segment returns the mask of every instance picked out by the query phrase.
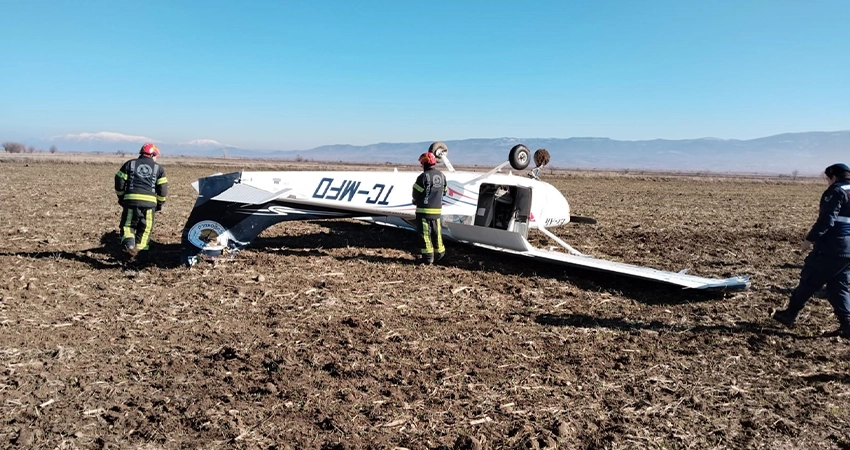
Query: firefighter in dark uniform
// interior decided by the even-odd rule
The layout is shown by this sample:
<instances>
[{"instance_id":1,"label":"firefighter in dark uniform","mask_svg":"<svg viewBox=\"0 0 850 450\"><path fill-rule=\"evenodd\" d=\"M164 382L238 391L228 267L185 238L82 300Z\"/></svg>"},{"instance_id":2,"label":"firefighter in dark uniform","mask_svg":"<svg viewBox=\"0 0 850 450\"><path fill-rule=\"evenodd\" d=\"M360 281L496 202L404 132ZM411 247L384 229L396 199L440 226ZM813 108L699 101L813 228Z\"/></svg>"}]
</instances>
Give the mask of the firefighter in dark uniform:
<instances>
[{"instance_id":1,"label":"firefighter in dark uniform","mask_svg":"<svg viewBox=\"0 0 850 450\"><path fill-rule=\"evenodd\" d=\"M441 224L441 216L442 198L447 190L446 180L442 172L435 168L436 160L434 153L427 152L418 157L424 171L417 178L412 191L413 202L416 207L416 226L422 239L421 256L420 262L424 264L433 264L435 260L435 252L437 261L445 256L445 248L442 241Z\"/></svg>"},{"instance_id":2,"label":"firefighter in dark uniform","mask_svg":"<svg viewBox=\"0 0 850 450\"><path fill-rule=\"evenodd\" d=\"M827 335L850 338L850 168L845 164L835 164L826 168L824 173L830 184L821 197L818 218L806 236L801 246L803 250L811 249L802 268L799 283L791 295L787 309L774 312L772 318L792 329L795 325L798 315L813 294L826 285L829 301L839 322L839 329Z\"/></svg>"},{"instance_id":3,"label":"firefighter in dark uniform","mask_svg":"<svg viewBox=\"0 0 850 450\"><path fill-rule=\"evenodd\" d=\"M119 225L123 249L131 258L135 258L139 251L148 250L149 246L151 233L154 225L154 211L160 211L166 201L167 193L167 180L164 168L156 161L161 152L153 143L145 143L140 150L140 156L136 159L125 162L115 176L115 191L118 198L118 202L123 208Z\"/></svg>"}]
</instances>

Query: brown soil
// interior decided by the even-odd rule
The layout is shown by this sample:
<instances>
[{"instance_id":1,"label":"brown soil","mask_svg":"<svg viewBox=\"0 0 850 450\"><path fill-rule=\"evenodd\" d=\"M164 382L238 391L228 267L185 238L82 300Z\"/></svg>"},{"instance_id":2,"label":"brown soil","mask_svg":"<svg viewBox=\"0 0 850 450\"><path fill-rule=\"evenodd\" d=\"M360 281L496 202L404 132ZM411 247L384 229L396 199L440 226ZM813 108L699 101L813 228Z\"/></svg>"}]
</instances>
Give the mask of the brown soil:
<instances>
[{"instance_id":1,"label":"brown soil","mask_svg":"<svg viewBox=\"0 0 850 450\"><path fill-rule=\"evenodd\" d=\"M753 289L743 293L708 295L605 274L552 267L453 244L446 265L426 269L413 265L413 235L351 221L309 222L275 225L236 258L188 268L178 265L181 229L196 197L189 183L204 175L237 170L232 161L193 163L164 159L172 191L165 211L158 216L151 256L127 268L116 260L118 209L111 180L122 159L88 160L69 158L0 158L0 444L5 448L497 449L578 448L850 448L850 341L819 336L837 325L827 301L815 298L793 332L769 321L768 310L783 306L798 277L803 258L798 243L814 218L822 184L806 181L553 173L548 179L570 198L575 213L599 219L599 225L574 225L555 232L582 251L605 258L712 277L751 274ZM542 236L533 235L533 243L549 246ZM259 168L281 167L271 163L256 163Z\"/></svg>"}]
</instances>

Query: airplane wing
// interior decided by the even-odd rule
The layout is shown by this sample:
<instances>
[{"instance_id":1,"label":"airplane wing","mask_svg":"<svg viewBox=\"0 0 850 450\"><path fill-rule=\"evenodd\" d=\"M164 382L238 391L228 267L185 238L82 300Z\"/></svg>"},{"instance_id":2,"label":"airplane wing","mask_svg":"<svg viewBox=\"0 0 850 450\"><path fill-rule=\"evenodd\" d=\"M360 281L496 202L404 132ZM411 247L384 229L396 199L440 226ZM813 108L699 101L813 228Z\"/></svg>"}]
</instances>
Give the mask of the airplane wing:
<instances>
[{"instance_id":1,"label":"airplane wing","mask_svg":"<svg viewBox=\"0 0 850 450\"><path fill-rule=\"evenodd\" d=\"M721 279L701 277L687 274L683 272L671 272L596 258L588 255L575 255L557 251L540 249L533 246L519 233L499 229L479 227L447 222L446 226L454 239L474 246L537 260L549 262L569 267L574 267L619 274L631 277L678 286L689 289L710 290L747 290L750 286L749 277L743 276Z\"/></svg>"}]
</instances>

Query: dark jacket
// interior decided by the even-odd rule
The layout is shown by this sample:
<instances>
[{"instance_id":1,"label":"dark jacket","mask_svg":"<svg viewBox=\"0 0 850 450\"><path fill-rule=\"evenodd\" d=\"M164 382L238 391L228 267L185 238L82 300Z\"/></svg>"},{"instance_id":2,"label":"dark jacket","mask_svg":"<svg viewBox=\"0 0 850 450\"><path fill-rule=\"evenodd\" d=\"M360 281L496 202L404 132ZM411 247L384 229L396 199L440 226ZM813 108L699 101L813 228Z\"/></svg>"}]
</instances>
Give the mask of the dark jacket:
<instances>
[{"instance_id":1,"label":"dark jacket","mask_svg":"<svg viewBox=\"0 0 850 450\"><path fill-rule=\"evenodd\" d=\"M416 208L416 216L430 218L437 218L441 216L442 198L447 190L446 180L442 172L435 168L431 167L424 170L418 177L413 186L412 198Z\"/></svg>"},{"instance_id":2,"label":"dark jacket","mask_svg":"<svg viewBox=\"0 0 850 450\"><path fill-rule=\"evenodd\" d=\"M814 251L823 254L850 258L850 180L839 180L829 186L823 194L820 201L818 218L806 236L806 240L814 243Z\"/></svg>"},{"instance_id":3,"label":"dark jacket","mask_svg":"<svg viewBox=\"0 0 850 450\"><path fill-rule=\"evenodd\" d=\"M144 156L125 162L115 176L115 191L121 205L125 207L135 207L152 208L165 203L167 195L167 180L164 168L149 157Z\"/></svg>"}]
</instances>

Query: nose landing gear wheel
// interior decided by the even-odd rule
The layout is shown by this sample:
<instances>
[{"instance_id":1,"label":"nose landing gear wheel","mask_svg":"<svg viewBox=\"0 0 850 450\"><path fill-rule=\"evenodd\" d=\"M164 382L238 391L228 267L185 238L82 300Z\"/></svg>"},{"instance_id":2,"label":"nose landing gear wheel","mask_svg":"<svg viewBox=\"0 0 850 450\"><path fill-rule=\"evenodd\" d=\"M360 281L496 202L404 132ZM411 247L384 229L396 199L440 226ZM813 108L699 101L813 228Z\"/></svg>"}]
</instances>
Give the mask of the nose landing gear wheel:
<instances>
[{"instance_id":1,"label":"nose landing gear wheel","mask_svg":"<svg viewBox=\"0 0 850 450\"><path fill-rule=\"evenodd\" d=\"M440 141L437 141L432 143L428 150L429 152L434 154L438 161L442 159L446 155L448 151L446 144Z\"/></svg>"},{"instance_id":2,"label":"nose landing gear wheel","mask_svg":"<svg viewBox=\"0 0 850 450\"><path fill-rule=\"evenodd\" d=\"M530 160L530 152L527 147L521 144L517 144L510 150L509 157L510 166L516 170L522 170L526 168L529 164Z\"/></svg>"}]
</instances>

